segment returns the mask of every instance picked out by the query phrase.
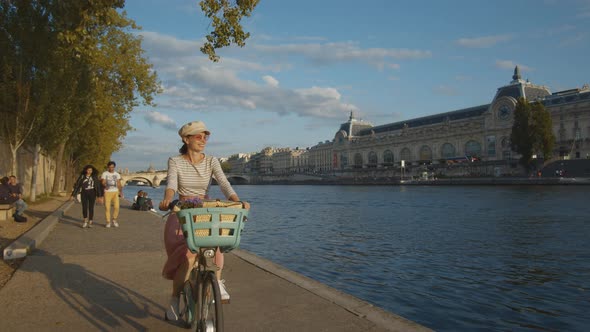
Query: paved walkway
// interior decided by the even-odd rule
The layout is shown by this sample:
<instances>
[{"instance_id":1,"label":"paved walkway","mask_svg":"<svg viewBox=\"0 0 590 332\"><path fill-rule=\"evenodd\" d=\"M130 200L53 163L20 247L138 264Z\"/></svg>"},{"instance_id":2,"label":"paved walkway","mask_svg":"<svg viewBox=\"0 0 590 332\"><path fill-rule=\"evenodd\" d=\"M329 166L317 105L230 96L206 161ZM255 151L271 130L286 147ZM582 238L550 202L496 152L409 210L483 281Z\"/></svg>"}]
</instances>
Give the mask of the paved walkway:
<instances>
[{"instance_id":1,"label":"paved walkway","mask_svg":"<svg viewBox=\"0 0 590 332\"><path fill-rule=\"evenodd\" d=\"M168 301L171 283L161 277L160 272L165 259L162 237L164 222L157 214L131 210L127 204L122 206L119 219L120 228L104 228L104 207L97 206L95 226L90 229L81 229L81 205L68 202L61 207L65 212L56 226L38 248L28 256L18 271L0 292L0 325L4 331L76 331L151 330L162 331L183 330L178 326L163 320L164 305ZM292 272L245 251L237 250L226 256L224 275L228 289L232 297L231 304L224 305L225 327L227 331L422 331L428 330L407 320L374 307L362 301Z\"/></svg>"}]
</instances>

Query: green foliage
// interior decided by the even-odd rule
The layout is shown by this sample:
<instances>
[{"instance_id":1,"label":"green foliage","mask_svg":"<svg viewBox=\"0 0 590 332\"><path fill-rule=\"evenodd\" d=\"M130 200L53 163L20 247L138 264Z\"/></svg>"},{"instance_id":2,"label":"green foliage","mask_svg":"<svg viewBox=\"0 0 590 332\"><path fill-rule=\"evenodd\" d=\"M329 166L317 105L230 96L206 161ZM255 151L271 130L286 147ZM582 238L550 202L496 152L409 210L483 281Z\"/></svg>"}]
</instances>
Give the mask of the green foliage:
<instances>
[{"instance_id":1,"label":"green foliage","mask_svg":"<svg viewBox=\"0 0 590 332\"><path fill-rule=\"evenodd\" d=\"M543 104L539 102L535 102L532 106L533 138L533 150L538 152L543 155L545 161L551 159L556 139L552 129L552 121L551 114L545 108Z\"/></svg>"},{"instance_id":2,"label":"green foliage","mask_svg":"<svg viewBox=\"0 0 590 332\"><path fill-rule=\"evenodd\" d=\"M249 17L260 0L236 0L234 4L229 0L201 0L199 4L204 14L211 19L213 30L206 37L207 40L201 48L201 52L208 55L209 59L216 62L220 59L215 50L235 44L241 47L245 46L245 40L250 37L250 33L244 31L240 21L244 16Z\"/></svg>"},{"instance_id":3,"label":"green foliage","mask_svg":"<svg viewBox=\"0 0 590 332\"><path fill-rule=\"evenodd\" d=\"M1 112L9 116L10 121L4 121L8 130L0 132L6 138L24 137L31 146L38 143L46 150L53 152L64 150L70 164L82 163L105 164L112 153L120 148L122 139L130 129L129 118L132 109L141 104L152 105L154 96L160 89L156 74L144 56L141 46L141 38L132 32L138 26L121 11L125 0L88 0L72 1L50 0L26 0L20 1L0 0L0 45L3 51L0 55L0 98Z\"/></svg>"},{"instance_id":4,"label":"green foliage","mask_svg":"<svg viewBox=\"0 0 590 332\"><path fill-rule=\"evenodd\" d=\"M544 108L543 104L537 102L533 104L528 103L525 98L519 98L514 111L514 121L510 138L512 151L515 151L521 155L520 162L525 168L530 169L532 162L532 158L535 153L542 154L546 161L552 158L552 152L555 140L552 130L552 122L550 113Z\"/></svg>"},{"instance_id":5,"label":"green foliage","mask_svg":"<svg viewBox=\"0 0 590 332\"><path fill-rule=\"evenodd\" d=\"M0 116L2 120L0 127L0 137L9 145L11 152L11 173L17 173L19 168L17 164L17 154L22 145L26 145L31 135L41 123L39 115L44 99L44 82L45 77L43 69L47 63L47 50L51 45L50 33L48 32L49 18L40 1L28 0L18 1L0 0Z\"/></svg>"},{"instance_id":6,"label":"green foliage","mask_svg":"<svg viewBox=\"0 0 590 332\"><path fill-rule=\"evenodd\" d=\"M510 138L511 146L512 150L520 154L521 156L520 162L526 167L530 165L533 153L533 138L531 134L531 127L530 123L531 115L531 108L528 102L524 99L520 97L514 111L514 121Z\"/></svg>"},{"instance_id":7,"label":"green foliage","mask_svg":"<svg viewBox=\"0 0 590 332\"><path fill-rule=\"evenodd\" d=\"M224 173L228 173L231 172L232 168L230 163L226 161L221 163L221 167L224 172Z\"/></svg>"}]
</instances>

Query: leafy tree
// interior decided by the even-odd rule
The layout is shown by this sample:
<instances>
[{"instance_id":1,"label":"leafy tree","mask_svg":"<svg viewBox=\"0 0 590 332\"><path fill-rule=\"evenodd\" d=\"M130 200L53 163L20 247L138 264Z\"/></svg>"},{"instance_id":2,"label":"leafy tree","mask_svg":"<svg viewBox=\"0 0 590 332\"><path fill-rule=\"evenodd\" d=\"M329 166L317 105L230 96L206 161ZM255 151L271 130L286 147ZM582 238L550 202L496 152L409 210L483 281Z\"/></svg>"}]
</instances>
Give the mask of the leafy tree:
<instances>
[{"instance_id":1,"label":"leafy tree","mask_svg":"<svg viewBox=\"0 0 590 332\"><path fill-rule=\"evenodd\" d=\"M225 161L221 163L221 167L225 174L231 172L232 168L231 164L229 162Z\"/></svg>"},{"instance_id":2,"label":"leafy tree","mask_svg":"<svg viewBox=\"0 0 590 332\"><path fill-rule=\"evenodd\" d=\"M528 171L532 165L532 158L535 153L539 154L543 154L545 161L551 159L553 147L555 139L552 129L551 115L539 101L531 105L526 99L520 97L514 110L514 121L510 138L512 151L515 151L521 155L520 162Z\"/></svg>"},{"instance_id":3,"label":"leafy tree","mask_svg":"<svg viewBox=\"0 0 590 332\"><path fill-rule=\"evenodd\" d=\"M129 124L129 113L141 103L149 105L153 104L153 95L160 91L156 73L144 57L140 38L131 32L138 27L120 11L124 4L124 0L84 0L76 1L44 0L26 0L20 1L0 0L0 45L3 51L0 55L0 111L5 119L0 135L10 144L14 156L21 145L35 146L35 154L42 148L56 154L56 177L52 191L56 194L60 189L64 155L70 168L81 162L99 161L101 165L120 147L122 139L131 128Z\"/></svg>"},{"instance_id":4,"label":"leafy tree","mask_svg":"<svg viewBox=\"0 0 590 332\"><path fill-rule=\"evenodd\" d=\"M81 67L73 73L79 76L78 87L71 101L72 109L65 107L61 110L66 112L60 117L61 121L66 120L69 124L61 137L60 147L59 151L66 150L69 157L69 164L72 168L83 161L92 162L97 165L104 165L112 153L120 148L122 139L131 128L129 124L129 115L133 108L141 104L153 105L153 97L159 90L159 83L152 67L143 56L144 51L141 47L141 38L129 31L138 28L133 21L127 18L124 13L118 11L125 2L103 0L89 2L84 6L66 9L63 16L66 20L58 22L64 32L60 34L63 50L67 53L73 54L73 63ZM91 156L85 152L88 145L98 145L99 152ZM59 183L55 180L53 192L57 192ZM78 22L79 25L69 29L71 22ZM92 132L86 131L87 128L93 128Z\"/></svg>"},{"instance_id":5,"label":"leafy tree","mask_svg":"<svg viewBox=\"0 0 590 332\"><path fill-rule=\"evenodd\" d=\"M215 50L235 44L241 47L245 46L245 40L250 37L250 33L244 31L240 21L244 16L249 17L260 0L235 0L235 2L228 0L201 0L199 4L203 12L211 21L214 30L206 36L206 41L200 50L205 54L208 55L210 60L216 62L220 59Z\"/></svg>"},{"instance_id":6,"label":"leafy tree","mask_svg":"<svg viewBox=\"0 0 590 332\"><path fill-rule=\"evenodd\" d=\"M39 116L40 100L43 94L43 71L46 66L47 52L50 47L49 43L48 24L49 18L43 7L38 1L26 0L15 2L7 0L0 0L0 47L2 51L0 57L0 114L3 120L0 130L0 135L9 145L11 152L11 173L18 175L17 153L33 132L39 122Z\"/></svg>"},{"instance_id":7,"label":"leafy tree","mask_svg":"<svg viewBox=\"0 0 590 332\"><path fill-rule=\"evenodd\" d=\"M543 104L539 102L535 102L532 106L532 116L533 128L532 128L534 140L533 150L540 154L542 154L545 162L546 162L552 158L554 145L556 139L552 127L552 118L550 112L546 110Z\"/></svg>"},{"instance_id":8,"label":"leafy tree","mask_svg":"<svg viewBox=\"0 0 590 332\"><path fill-rule=\"evenodd\" d=\"M0 135L11 147L13 173L17 174L17 151L22 146L34 147L34 160L38 160L38 155L42 149L56 155L56 176L52 191L56 194L61 188L62 167L67 164L69 169L87 163L104 165L112 153L120 148L122 139L131 128L129 121L130 112L141 103L152 106L154 95L160 91L156 73L144 57L140 38L131 31L140 28L122 12L125 0L87 0L71 1L49 0L0 0L0 101L0 114L3 118ZM200 7L211 20L213 28L201 50L213 61L220 60L214 50L234 44L243 47L249 35L241 26L241 19L250 15L260 0L201 0ZM33 167L33 186L36 182L36 167ZM32 186L33 200L35 191Z\"/></svg>"}]
</instances>

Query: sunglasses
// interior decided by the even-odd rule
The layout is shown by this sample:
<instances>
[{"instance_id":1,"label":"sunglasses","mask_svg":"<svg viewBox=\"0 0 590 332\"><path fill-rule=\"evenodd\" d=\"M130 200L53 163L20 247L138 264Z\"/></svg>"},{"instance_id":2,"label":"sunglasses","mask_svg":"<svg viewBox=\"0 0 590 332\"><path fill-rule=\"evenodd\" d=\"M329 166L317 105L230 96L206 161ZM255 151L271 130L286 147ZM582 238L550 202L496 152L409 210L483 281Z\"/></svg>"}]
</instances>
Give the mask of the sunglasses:
<instances>
[{"instance_id":1,"label":"sunglasses","mask_svg":"<svg viewBox=\"0 0 590 332\"><path fill-rule=\"evenodd\" d=\"M209 135L203 134L195 134L197 135L192 135L191 137L196 140L203 141L207 141L209 139Z\"/></svg>"}]
</instances>

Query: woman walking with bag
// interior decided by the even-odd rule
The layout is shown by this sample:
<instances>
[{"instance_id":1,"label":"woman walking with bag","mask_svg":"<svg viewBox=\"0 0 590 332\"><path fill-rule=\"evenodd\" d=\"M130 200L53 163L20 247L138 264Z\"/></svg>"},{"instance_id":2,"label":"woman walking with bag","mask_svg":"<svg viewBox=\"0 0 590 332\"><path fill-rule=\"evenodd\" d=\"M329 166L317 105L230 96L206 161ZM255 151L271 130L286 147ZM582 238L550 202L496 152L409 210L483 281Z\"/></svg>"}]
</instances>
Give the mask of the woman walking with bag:
<instances>
[{"instance_id":1,"label":"woman walking with bag","mask_svg":"<svg viewBox=\"0 0 590 332\"><path fill-rule=\"evenodd\" d=\"M92 227L94 212L94 208L96 200L101 202L103 195L101 183L98 177L98 170L91 165L86 165L83 169L75 184L71 197L73 201L77 194L81 194L81 199L84 221L81 228Z\"/></svg>"}]
</instances>

